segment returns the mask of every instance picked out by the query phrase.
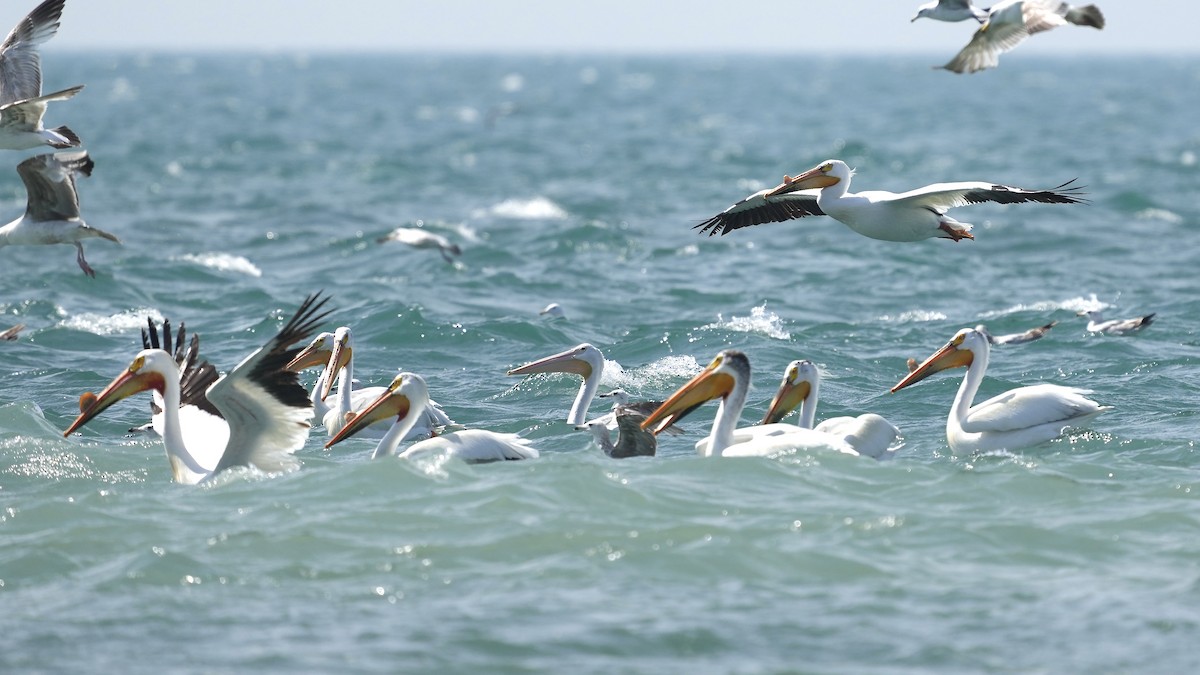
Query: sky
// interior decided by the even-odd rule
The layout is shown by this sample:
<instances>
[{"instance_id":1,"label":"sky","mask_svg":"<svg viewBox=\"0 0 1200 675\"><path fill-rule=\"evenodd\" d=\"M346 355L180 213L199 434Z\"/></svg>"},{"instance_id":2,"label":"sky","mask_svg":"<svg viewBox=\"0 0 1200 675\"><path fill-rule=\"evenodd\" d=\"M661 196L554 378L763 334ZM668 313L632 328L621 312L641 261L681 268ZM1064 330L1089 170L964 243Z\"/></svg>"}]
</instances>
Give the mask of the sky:
<instances>
[{"instance_id":1,"label":"sky","mask_svg":"<svg viewBox=\"0 0 1200 675\"><path fill-rule=\"evenodd\" d=\"M68 0L59 33L43 51L97 49L343 52L349 51L450 52L581 52L670 53L709 52L803 52L834 56L873 53L953 52L966 43L975 27L967 23L952 24L924 19L910 24L919 0L281 0ZM1109 23L1104 32L1070 26L1032 39L1020 49L1052 54L1091 53L1200 53L1194 27L1200 23L1200 3L1189 0L1097 0ZM11 26L36 5L38 0L8 1L0 12L0 26Z\"/></svg>"}]
</instances>

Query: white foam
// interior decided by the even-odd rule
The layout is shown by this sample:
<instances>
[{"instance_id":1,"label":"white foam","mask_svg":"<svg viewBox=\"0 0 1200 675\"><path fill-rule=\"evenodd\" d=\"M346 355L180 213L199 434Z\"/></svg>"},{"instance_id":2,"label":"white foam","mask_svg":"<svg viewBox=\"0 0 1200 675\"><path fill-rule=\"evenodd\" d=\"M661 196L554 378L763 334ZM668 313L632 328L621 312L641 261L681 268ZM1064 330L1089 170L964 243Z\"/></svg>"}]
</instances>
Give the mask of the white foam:
<instances>
[{"instance_id":1,"label":"white foam","mask_svg":"<svg viewBox=\"0 0 1200 675\"><path fill-rule=\"evenodd\" d=\"M65 319L60 325L64 327L88 332L99 335L108 335L135 332L146 325L146 318L150 317L160 324L163 319L162 315L156 310L148 308L138 308L107 316L94 313L81 313Z\"/></svg>"},{"instance_id":2,"label":"white foam","mask_svg":"<svg viewBox=\"0 0 1200 675\"><path fill-rule=\"evenodd\" d=\"M945 320L947 317L944 313L926 310L914 310L895 315L882 315L879 320L885 322L906 323L923 322Z\"/></svg>"},{"instance_id":3,"label":"white foam","mask_svg":"<svg viewBox=\"0 0 1200 675\"><path fill-rule=\"evenodd\" d=\"M262 271L247 259L240 256L224 253L211 252L199 254L186 254L175 259L182 261L189 262L212 269L224 272L235 272L254 277L262 277Z\"/></svg>"},{"instance_id":4,"label":"white foam","mask_svg":"<svg viewBox=\"0 0 1200 675\"><path fill-rule=\"evenodd\" d=\"M782 320L776 313L767 311L765 304L752 308L750 316L746 317L731 316L730 320L725 320L719 313L717 322L703 326L700 329L724 329L739 332L756 333L777 339L786 340L790 339L790 334L784 329Z\"/></svg>"},{"instance_id":5,"label":"white foam","mask_svg":"<svg viewBox=\"0 0 1200 675\"><path fill-rule=\"evenodd\" d=\"M1023 312L1042 312L1046 313L1058 310L1065 310L1074 312L1105 309L1111 305L1098 300L1097 295L1093 293L1086 297L1079 296L1060 300L1049 300L1018 304L999 310L986 311L979 314L979 318L988 319Z\"/></svg>"},{"instance_id":6,"label":"white foam","mask_svg":"<svg viewBox=\"0 0 1200 675\"><path fill-rule=\"evenodd\" d=\"M658 389L676 384L679 380L692 377L700 371L701 367L694 357L689 355L669 355L644 366L627 371L618 362L606 360L601 383L602 388L619 388L627 390L637 399L637 392L643 389Z\"/></svg>"},{"instance_id":7,"label":"white foam","mask_svg":"<svg viewBox=\"0 0 1200 675\"><path fill-rule=\"evenodd\" d=\"M511 218L532 220L547 219L565 219L568 215L566 211L549 199L540 196L529 199L509 199L492 206L490 210L492 215Z\"/></svg>"},{"instance_id":8,"label":"white foam","mask_svg":"<svg viewBox=\"0 0 1200 675\"><path fill-rule=\"evenodd\" d=\"M1159 208L1149 208L1136 212L1135 217L1140 220L1156 220L1166 222L1172 224L1179 224L1184 222L1184 218L1180 215L1168 210Z\"/></svg>"}]
</instances>

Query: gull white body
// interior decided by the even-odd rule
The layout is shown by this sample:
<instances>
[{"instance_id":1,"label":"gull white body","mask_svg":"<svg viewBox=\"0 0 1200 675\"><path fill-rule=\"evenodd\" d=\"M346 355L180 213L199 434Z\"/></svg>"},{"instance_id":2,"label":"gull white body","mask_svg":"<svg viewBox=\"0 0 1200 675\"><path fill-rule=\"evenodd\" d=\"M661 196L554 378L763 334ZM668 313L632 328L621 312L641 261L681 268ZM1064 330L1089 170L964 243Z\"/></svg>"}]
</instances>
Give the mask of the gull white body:
<instances>
[{"instance_id":1,"label":"gull white body","mask_svg":"<svg viewBox=\"0 0 1200 675\"><path fill-rule=\"evenodd\" d=\"M1156 314L1152 314L1126 319L1105 320L1099 310L1089 310L1079 313L1088 318L1087 331L1092 332L1119 335L1142 330L1147 326L1151 324Z\"/></svg>"},{"instance_id":2,"label":"gull white body","mask_svg":"<svg viewBox=\"0 0 1200 675\"><path fill-rule=\"evenodd\" d=\"M918 7L917 13L911 21L915 21L920 18L926 18L948 22L957 22L969 19L973 19L981 23L987 20L988 11L974 6L969 0L933 0Z\"/></svg>"},{"instance_id":3,"label":"gull white body","mask_svg":"<svg viewBox=\"0 0 1200 675\"><path fill-rule=\"evenodd\" d=\"M0 149L22 150L44 146L63 148L80 146L80 139L66 126L48 130L43 127L43 117L48 102L69 99L83 89L81 85L42 96L42 81L39 46L54 36L59 26L64 0L46 0L33 10L14 27L0 46Z\"/></svg>"},{"instance_id":4,"label":"gull white body","mask_svg":"<svg viewBox=\"0 0 1200 675\"><path fill-rule=\"evenodd\" d=\"M1101 30L1105 24L1104 16L1095 5L1075 7L1059 0L1002 0L989 10L986 19L974 34L971 40L952 60L942 67L956 73L972 73L997 66L1000 55L1014 48L1032 35L1069 24L1090 26Z\"/></svg>"},{"instance_id":5,"label":"gull white body","mask_svg":"<svg viewBox=\"0 0 1200 675\"><path fill-rule=\"evenodd\" d=\"M444 236L419 228L401 227L378 239L378 243L394 241L419 249L436 249L447 262L454 262L454 257L462 254L461 248Z\"/></svg>"}]
</instances>

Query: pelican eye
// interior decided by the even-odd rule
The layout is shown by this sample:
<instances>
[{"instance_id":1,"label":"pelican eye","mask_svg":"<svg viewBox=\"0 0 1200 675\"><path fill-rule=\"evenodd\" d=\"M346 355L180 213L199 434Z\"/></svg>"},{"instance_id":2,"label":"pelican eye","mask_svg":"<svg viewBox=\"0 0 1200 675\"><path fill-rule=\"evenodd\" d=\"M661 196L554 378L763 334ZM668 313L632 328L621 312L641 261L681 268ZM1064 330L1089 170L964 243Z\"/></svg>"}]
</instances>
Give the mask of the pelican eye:
<instances>
[{"instance_id":1,"label":"pelican eye","mask_svg":"<svg viewBox=\"0 0 1200 675\"><path fill-rule=\"evenodd\" d=\"M832 163L825 163L821 168L821 172L826 173L831 172L833 167Z\"/></svg>"},{"instance_id":2,"label":"pelican eye","mask_svg":"<svg viewBox=\"0 0 1200 675\"><path fill-rule=\"evenodd\" d=\"M136 373L141 370L144 366L145 362L145 357L138 355L134 360L129 367L129 372Z\"/></svg>"},{"instance_id":3,"label":"pelican eye","mask_svg":"<svg viewBox=\"0 0 1200 675\"><path fill-rule=\"evenodd\" d=\"M404 379L405 378L401 375L394 378L388 388L389 392L393 392L397 389L403 384Z\"/></svg>"}]
</instances>

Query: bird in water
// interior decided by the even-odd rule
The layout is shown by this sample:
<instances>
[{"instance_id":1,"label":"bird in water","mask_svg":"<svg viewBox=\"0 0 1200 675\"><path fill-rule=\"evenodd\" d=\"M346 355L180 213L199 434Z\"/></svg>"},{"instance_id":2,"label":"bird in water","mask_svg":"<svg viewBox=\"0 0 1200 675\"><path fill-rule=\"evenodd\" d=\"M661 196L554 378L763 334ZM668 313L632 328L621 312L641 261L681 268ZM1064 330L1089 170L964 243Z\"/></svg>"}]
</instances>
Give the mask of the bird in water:
<instances>
[{"instance_id":1,"label":"bird in water","mask_svg":"<svg viewBox=\"0 0 1200 675\"><path fill-rule=\"evenodd\" d=\"M1156 313L1128 319L1121 319L1105 320L1100 310L1088 310L1079 312L1078 316L1086 316L1088 320L1087 331L1115 335L1125 334L1142 330L1153 322Z\"/></svg>"},{"instance_id":2,"label":"bird in water","mask_svg":"<svg viewBox=\"0 0 1200 675\"><path fill-rule=\"evenodd\" d=\"M17 340L20 332L26 327L25 324L18 323L0 332L0 341L13 341Z\"/></svg>"},{"instance_id":3,"label":"bird in water","mask_svg":"<svg viewBox=\"0 0 1200 675\"><path fill-rule=\"evenodd\" d=\"M654 434L641 428L641 422L645 419L646 415L627 410L621 410L614 413L618 437L616 443L612 441L609 427L603 419L595 419L575 428L590 431L597 445L610 457L619 459L640 456L652 456L656 454L657 442Z\"/></svg>"},{"instance_id":4,"label":"bird in water","mask_svg":"<svg viewBox=\"0 0 1200 675\"><path fill-rule=\"evenodd\" d=\"M418 249L437 249L446 262L451 263L455 262L454 258L462 254L462 249L443 235L430 232L422 228L408 227L399 227L388 234L377 239L377 243L384 243L394 241L399 242Z\"/></svg>"}]
</instances>

